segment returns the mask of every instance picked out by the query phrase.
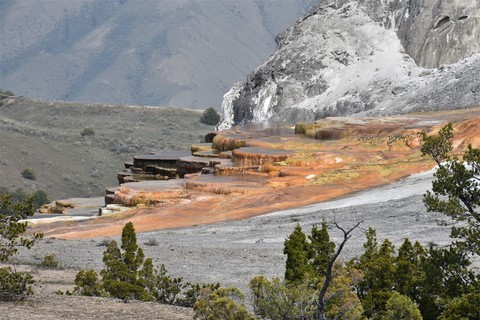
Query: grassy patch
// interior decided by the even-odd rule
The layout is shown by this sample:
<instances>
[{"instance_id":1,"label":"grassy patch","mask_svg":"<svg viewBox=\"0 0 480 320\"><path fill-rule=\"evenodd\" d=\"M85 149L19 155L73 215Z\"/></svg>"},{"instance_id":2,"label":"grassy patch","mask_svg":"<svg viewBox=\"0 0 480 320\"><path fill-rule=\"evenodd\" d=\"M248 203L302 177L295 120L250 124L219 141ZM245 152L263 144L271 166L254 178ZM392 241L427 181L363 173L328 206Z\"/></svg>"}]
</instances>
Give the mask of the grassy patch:
<instances>
[{"instance_id":1,"label":"grassy patch","mask_svg":"<svg viewBox=\"0 0 480 320\"><path fill-rule=\"evenodd\" d=\"M317 176L313 180L308 183L311 185L318 185L331 184L349 182L356 178L360 176L359 170L355 169L340 169L336 170L328 171Z\"/></svg>"}]
</instances>

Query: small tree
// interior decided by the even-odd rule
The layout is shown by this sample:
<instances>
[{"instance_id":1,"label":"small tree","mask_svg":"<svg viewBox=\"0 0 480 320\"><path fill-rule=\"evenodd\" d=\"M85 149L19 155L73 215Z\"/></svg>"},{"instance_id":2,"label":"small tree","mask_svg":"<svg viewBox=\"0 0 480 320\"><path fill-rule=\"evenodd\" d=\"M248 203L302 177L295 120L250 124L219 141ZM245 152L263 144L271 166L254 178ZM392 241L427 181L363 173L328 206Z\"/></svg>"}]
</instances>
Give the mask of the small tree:
<instances>
[{"instance_id":1,"label":"small tree","mask_svg":"<svg viewBox=\"0 0 480 320\"><path fill-rule=\"evenodd\" d=\"M425 319L432 319L441 312L439 319L471 319L478 318L480 311L478 304L472 310L466 302L465 297L469 297L473 300L478 297L480 277L469 268L472 255L480 255L480 149L473 148L470 144L460 157L453 152L453 125L450 123L440 129L437 135L428 136L425 132L420 133L422 145L421 150L423 154L431 157L438 166L432 185L432 191L428 191L424 196L424 203L429 211L441 212L460 224L452 228L450 236L455 240L449 247L440 249L432 248L428 251L428 256L422 263L426 279L424 285L420 307ZM443 301L442 305L438 305L438 301ZM471 317L468 313L476 315Z\"/></svg>"},{"instance_id":2,"label":"small tree","mask_svg":"<svg viewBox=\"0 0 480 320\"><path fill-rule=\"evenodd\" d=\"M220 121L220 115L214 108L210 107L204 111L200 119L201 122L208 125L215 125L219 123Z\"/></svg>"},{"instance_id":3,"label":"small tree","mask_svg":"<svg viewBox=\"0 0 480 320\"><path fill-rule=\"evenodd\" d=\"M111 241L104 253L103 260L106 268L101 271L102 279L104 287L111 296L125 300L134 299L147 301L153 299L146 289L147 284L145 278L151 275L145 275L146 271L142 269L145 261L145 257L142 249L138 247L135 231L133 223L129 222L125 226L122 231L121 242L121 248L123 252L118 248L116 241ZM141 273L145 277L139 277Z\"/></svg>"},{"instance_id":4,"label":"small tree","mask_svg":"<svg viewBox=\"0 0 480 320\"><path fill-rule=\"evenodd\" d=\"M12 201L12 195L8 194L0 195L0 262L6 262L16 253L21 246L30 249L43 235L38 233L28 236L23 236L27 226L27 222L20 222L20 220L25 219L34 214L34 210L33 199L30 197L24 201L18 202ZM14 300L23 299L24 297L33 293L31 286L34 282L32 275L29 273L17 272L13 269L9 267L4 267L0 269L0 300Z\"/></svg>"},{"instance_id":5,"label":"small tree","mask_svg":"<svg viewBox=\"0 0 480 320\"><path fill-rule=\"evenodd\" d=\"M386 238L379 247L377 240L376 232L373 228L369 228L366 233L367 240L363 246L365 250L358 260L354 260L350 262L350 267L359 271L363 274L363 278L356 286L356 290L363 306L364 312L367 317L378 317L379 313L385 310L386 303L391 296L395 284L394 279L396 265L395 264L394 248L391 242Z\"/></svg>"},{"instance_id":6,"label":"small tree","mask_svg":"<svg viewBox=\"0 0 480 320\"><path fill-rule=\"evenodd\" d=\"M82 270L76 275L74 293L89 296L109 296L125 300L134 299L144 301L156 301L161 303L192 307L203 290L209 290L213 292L219 288L220 284L194 284L184 283L181 277L175 278L168 275L166 267L162 264L159 269L154 268L152 258L145 258L143 251L137 244L137 240L133 224L129 222L123 227L121 241L121 249L114 240L107 243L107 247L103 254L103 261L106 268L100 271L101 282L97 273L92 270Z\"/></svg>"},{"instance_id":7,"label":"small tree","mask_svg":"<svg viewBox=\"0 0 480 320\"><path fill-rule=\"evenodd\" d=\"M463 154L463 159L461 160L453 154L453 146L452 142L453 134L453 125L450 123L439 130L439 134L432 136L428 136L425 132L421 133L422 146L421 148L422 154L431 156L438 166L438 169L434 175L435 179L432 184L432 192L428 191L424 196L424 203L429 211L441 212L457 221L465 222L462 226L452 228L451 237L459 240L455 243L461 249L468 253L468 252L480 255L480 213L477 208L480 204L480 149L474 149L470 144Z\"/></svg>"},{"instance_id":8,"label":"small tree","mask_svg":"<svg viewBox=\"0 0 480 320\"><path fill-rule=\"evenodd\" d=\"M20 222L20 220L28 218L34 214L34 209L33 200L31 197L21 202L14 202L10 199L13 197L9 194L0 195L0 261L3 262L9 261L10 257L18 252L19 247L25 247L29 249L33 246L36 241L43 237L43 235L38 233L28 236L23 236L27 228L27 222Z\"/></svg>"},{"instance_id":9,"label":"small tree","mask_svg":"<svg viewBox=\"0 0 480 320\"><path fill-rule=\"evenodd\" d=\"M333 274L333 268L335 263L337 259L341 253L345 245L351 237L351 233L363 222L359 222L349 229L348 230L342 227L336 222L334 222L335 227L342 232L343 238L336 250L330 256L328 262L324 280L320 290L318 294L317 305L316 319L326 320L326 309L328 301L326 298L327 292L332 283L334 279ZM330 245L328 248L330 249Z\"/></svg>"},{"instance_id":10,"label":"small tree","mask_svg":"<svg viewBox=\"0 0 480 320\"><path fill-rule=\"evenodd\" d=\"M327 319L327 311L334 309L343 310L342 312L356 314L359 309L353 302L354 307L350 308L343 308L341 301L334 301L336 296L342 295L348 302L354 301L347 296L351 295L345 290L345 286L340 286L341 280L336 283L338 290L335 294L330 294L329 290L335 281L334 266L346 243L351 237L351 233L362 223L359 222L351 228L347 230L334 221L334 226L343 233L343 238L336 250L334 242L330 242L327 225L324 221L320 230L315 226L312 229L312 233L309 237L310 242L307 242L307 238L298 223L295 229L284 244L284 252L287 256L286 266L285 279L291 286L296 286L300 285L308 280L314 279L313 285L320 288L317 294L315 315L315 319L319 319L323 320Z\"/></svg>"},{"instance_id":11,"label":"small tree","mask_svg":"<svg viewBox=\"0 0 480 320\"><path fill-rule=\"evenodd\" d=\"M433 320L438 318L445 304L445 302L453 298L461 296L474 288L471 284L479 283L475 273L469 267L471 263L467 256L455 246L450 246L446 248L436 248L430 247L425 256L421 258L421 271L424 277L421 281L418 302L422 315L425 320Z\"/></svg>"},{"instance_id":12,"label":"small tree","mask_svg":"<svg viewBox=\"0 0 480 320\"><path fill-rule=\"evenodd\" d=\"M419 299L422 278L424 280L424 275L420 264L421 258L425 256L426 253L422 246L417 241L413 246L409 239L405 239L402 245L399 247L398 254L395 260L396 267L394 276L395 286L395 290L401 294L410 298L415 301Z\"/></svg>"},{"instance_id":13,"label":"small tree","mask_svg":"<svg viewBox=\"0 0 480 320\"><path fill-rule=\"evenodd\" d=\"M307 237L310 241L309 259L309 263L311 266L315 277L325 277L327 271L330 258L334 255L335 243L330 241L327 223L323 220L321 226L319 230L317 226L312 227L311 234Z\"/></svg>"},{"instance_id":14,"label":"small tree","mask_svg":"<svg viewBox=\"0 0 480 320\"><path fill-rule=\"evenodd\" d=\"M310 250L309 243L307 243L307 237L303 232L301 226L297 224L296 228L284 242L284 248L283 253L287 255L285 276L285 280L295 283L303 283L310 271L310 267L308 263L308 254Z\"/></svg>"}]
</instances>

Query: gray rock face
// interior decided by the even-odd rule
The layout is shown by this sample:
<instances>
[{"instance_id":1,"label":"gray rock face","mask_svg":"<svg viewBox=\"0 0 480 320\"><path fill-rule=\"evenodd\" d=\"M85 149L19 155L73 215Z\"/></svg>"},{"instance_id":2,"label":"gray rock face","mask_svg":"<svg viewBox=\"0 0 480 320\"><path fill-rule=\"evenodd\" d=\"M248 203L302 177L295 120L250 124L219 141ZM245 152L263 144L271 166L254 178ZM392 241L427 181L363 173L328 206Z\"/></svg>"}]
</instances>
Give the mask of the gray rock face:
<instances>
[{"instance_id":1,"label":"gray rock face","mask_svg":"<svg viewBox=\"0 0 480 320\"><path fill-rule=\"evenodd\" d=\"M397 33L407 53L416 61L419 66L431 68L438 67L443 64L452 64L475 53L479 52L480 27L480 3L475 0L459 0L455 1L441 0L430 0L416 1L396 0L391 3L389 16L385 17L386 26L397 27Z\"/></svg>"},{"instance_id":2,"label":"gray rock face","mask_svg":"<svg viewBox=\"0 0 480 320\"><path fill-rule=\"evenodd\" d=\"M480 103L476 81L480 62L480 57L476 55L480 40L478 15L479 5L476 1L408 0L360 0L356 1L341 0L337 1L321 1L319 7L277 37L277 51L268 61L253 72L242 86L236 85L235 95L227 94L224 103L224 121L219 128L234 124L272 120L292 122L302 120L311 120L329 116L355 114L390 114L421 110L469 107Z\"/></svg>"}]
</instances>

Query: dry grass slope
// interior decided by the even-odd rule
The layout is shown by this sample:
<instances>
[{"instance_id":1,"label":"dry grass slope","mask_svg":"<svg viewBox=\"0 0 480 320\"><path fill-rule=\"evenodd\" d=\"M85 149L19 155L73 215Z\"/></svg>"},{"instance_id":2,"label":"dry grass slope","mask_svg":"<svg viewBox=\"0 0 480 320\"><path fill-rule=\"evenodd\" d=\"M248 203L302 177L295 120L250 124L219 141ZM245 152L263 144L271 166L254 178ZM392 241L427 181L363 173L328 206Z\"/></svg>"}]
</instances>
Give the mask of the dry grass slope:
<instances>
[{"instance_id":1,"label":"dry grass slope","mask_svg":"<svg viewBox=\"0 0 480 320\"><path fill-rule=\"evenodd\" d=\"M124 161L130 160L133 155L162 149L188 150L193 142L201 142L205 133L213 128L199 122L201 111L171 108L110 105L100 105L77 103L55 102L19 98L7 100L0 108L0 187L15 189L20 187L26 191L44 189L52 198L80 197L102 195L106 187L117 185L116 172L122 170ZM23 178L20 173L27 168L32 168L37 176L35 181ZM94 135L80 135L85 128L93 129Z\"/></svg>"}]
</instances>

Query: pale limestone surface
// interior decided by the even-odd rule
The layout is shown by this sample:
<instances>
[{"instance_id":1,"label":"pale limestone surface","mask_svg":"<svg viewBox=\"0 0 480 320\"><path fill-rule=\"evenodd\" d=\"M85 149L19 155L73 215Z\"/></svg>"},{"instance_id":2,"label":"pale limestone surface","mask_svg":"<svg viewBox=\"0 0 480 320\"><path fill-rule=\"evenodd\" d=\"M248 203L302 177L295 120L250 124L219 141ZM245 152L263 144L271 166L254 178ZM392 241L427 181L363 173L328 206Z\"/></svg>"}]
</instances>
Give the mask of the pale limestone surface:
<instances>
[{"instance_id":1,"label":"pale limestone surface","mask_svg":"<svg viewBox=\"0 0 480 320\"><path fill-rule=\"evenodd\" d=\"M478 80L480 66L478 26L478 5L476 1L445 1L439 0L417 1L344 0L340 1L321 1L319 7L277 37L278 48L268 61L250 74L243 87L235 86L225 97L223 105L224 119L219 128L248 122L259 123L269 120L292 122L318 119L329 116L360 114L369 115L407 113L412 111L435 110L470 107L480 104Z\"/></svg>"},{"instance_id":2,"label":"pale limestone surface","mask_svg":"<svg viewBox=\"0 0 480 320\"><path fill-rule=\"evenodd\" d=\"M432 171L415 175L388 186L361 192L345 198L309 206L269 214L246 220L151 232L138 234L138 242L145 250L146 256L152 257L157 265L164 263L172 275L184 277L186 281L203 282L219 282L223 285L237 286L246 291L248 282L254 275L263 274L270 277L283 275L284 271L285 257L282 253L284 241L294 229L297 223L301 224L305 232L309 232L312 226L321 223L323 218L331 225L334 219L344 227L352 226L359 221L363 221L360 228L355 232L341 255L341 259L349 259L361 253L362 247L365 240L364 232L371 226L377 230L379 241L388 238L398 247L405 238L419 241L424 245L433 244L443 246L450 242L449 235L452 221L437 213L428 213L423 205L421 196L431 185ZM40 262L46 253L56 253L61 264L66 267L101 269L104 238L79 240L45 239L29 252L23 252L17 257L21 262ZM333 227L331 233L334 241L340 241L340 235ZM155 239L158 245L153 246L145 245ZM119 236L106 239L119 240Z\"/></svg>"}]
</instances>

